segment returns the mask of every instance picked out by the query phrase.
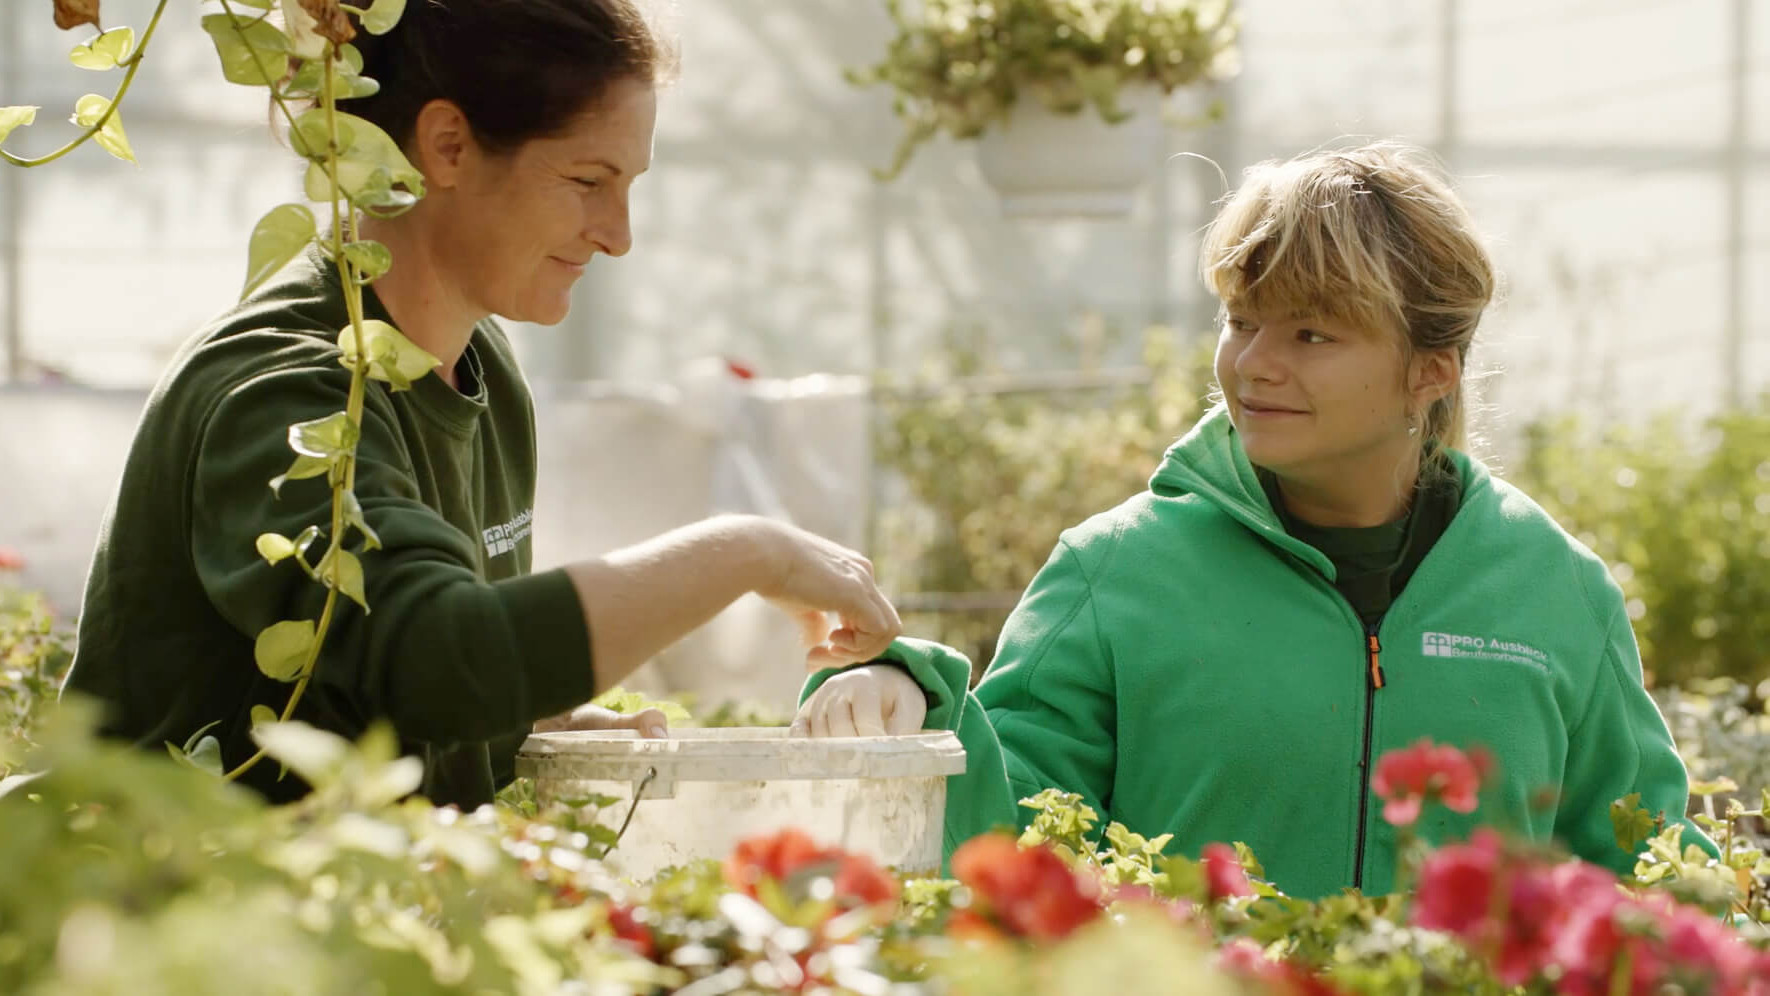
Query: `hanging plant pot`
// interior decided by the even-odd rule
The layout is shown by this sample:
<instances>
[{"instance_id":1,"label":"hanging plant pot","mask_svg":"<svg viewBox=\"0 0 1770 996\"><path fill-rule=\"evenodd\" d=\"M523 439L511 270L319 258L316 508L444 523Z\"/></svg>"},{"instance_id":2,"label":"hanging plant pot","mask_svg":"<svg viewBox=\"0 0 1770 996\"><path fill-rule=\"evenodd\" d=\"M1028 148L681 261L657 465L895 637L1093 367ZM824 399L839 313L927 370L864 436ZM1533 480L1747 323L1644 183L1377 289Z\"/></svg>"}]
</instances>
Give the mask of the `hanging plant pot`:
<instances>
[{"instance_id":1,"label":"hanging plant pot","mask_svg":"<svg viewBox=\"0 0 1770 996\"><path fill-rule=\"evenodd\" d=\"M1012 217L1122 217L1130 212L1136 192L1159 165L1164 130L1162 89L1153 84L1127 86L1120 94L1119 106L1131 115L1117 124L1107 124L1091 107L1073 114L1058 114L1032 99L1017 100L1004 122L992 125L978 137L977 161L984 177L1000 195L1003 213Z\"/></svg>"}]
</instances>

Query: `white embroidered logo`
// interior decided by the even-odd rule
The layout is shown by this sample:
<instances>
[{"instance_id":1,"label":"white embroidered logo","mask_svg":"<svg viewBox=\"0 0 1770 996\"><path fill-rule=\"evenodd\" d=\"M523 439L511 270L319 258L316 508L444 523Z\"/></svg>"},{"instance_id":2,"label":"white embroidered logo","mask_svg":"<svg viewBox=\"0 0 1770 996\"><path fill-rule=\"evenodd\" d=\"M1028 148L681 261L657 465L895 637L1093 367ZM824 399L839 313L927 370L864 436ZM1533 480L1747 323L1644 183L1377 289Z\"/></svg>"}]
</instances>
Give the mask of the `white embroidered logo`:
<instances>
[{"instance_id":1,"label":"white embroidered logo","mask_svg":"<svg viewBox=\"0 0 1770 996\"><path fill-rule=\"evenodd\" d=\"M1547 654L1532 646L1517 641L1439 632L1424 632L1422 638L1422 655L1430 657L1468 658L1510 661L1530 665L1547 672L1549 658Z\"/></svg>"},{"instance_id":2,"label":"white embroidered logo","mask_svg":"<svg viewBox=\"0 0 1770 996\"><path fill-rule=\"evenodd\" d=\"M506 523L485 529L482 533L488 559L514 551L516 544L531 534L533 512L532 508L522 512Z\"/></svg>"}]
</instances>

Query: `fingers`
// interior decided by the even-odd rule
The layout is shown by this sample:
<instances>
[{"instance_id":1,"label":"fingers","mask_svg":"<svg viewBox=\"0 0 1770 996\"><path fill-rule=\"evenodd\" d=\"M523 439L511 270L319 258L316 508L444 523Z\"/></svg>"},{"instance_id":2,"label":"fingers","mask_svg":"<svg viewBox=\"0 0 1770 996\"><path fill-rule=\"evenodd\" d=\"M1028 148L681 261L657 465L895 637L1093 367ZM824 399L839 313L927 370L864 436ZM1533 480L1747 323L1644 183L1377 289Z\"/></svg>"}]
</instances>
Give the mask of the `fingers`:
<instances>
[{"instance_id":1,"label":"fingers","mask_svg":"<svg viewBox=\"0 0 1770 996\"><path fill-rule=\"evenodd\" d=\"M829 679L808 699L795 716L789 735L803 737L868 737L906 735L920 731L926 718L926 699L919 685L905 672L888 665L852 669Z\"/></svg>"},{"instance_id":2,"label":"fingers","mask_svg":"<svg viewBox=\"0 0 1770 996\"><path fill-rule=\"evenodd\" d=\"M660 709L649 708L625 718L619 725L636 730L643 736L649 738L665 738L668 734L668 718Z\"/></svg>"},{"instance_id":3,"label":"fingers","mask_svg":"<svg viewBox=\"0 0 1770 996\"><path fill-rule=\"evenodd\" d=\"M884 706L879 683L868 676L857 676L848 699L851 724L856 736L882 736L886 734Z\"/></svg>"},{"instance_id":4,"label":"fingers","mask_svg":"<svg viewBox=\"0 0 1770 996\"><path fill-rule=\"evenodd\" d=\"M832 628L827 612L815 609L804 609L793 614L800 626L802 643L808 647L816 647L824 644L831 635Z\"/></svg>"},{"instance_id":5,"label":"fingers","mask_svg":"<svg viewBox=\"0 0 1770 996\"><path fill-rule=\"evenodd\" d=\"M886 734L894 736L913 734L921 731L926 717L926 703L918 686L913 696L899 696L889 714L886 723Z\"/></svg>"},{"instance_id":6,"label":"fingers","mask_svg":"<svg viewBox=\"0 0 1770 996\"><path fill-rule=\"evenodd\" d=\"M843 667L856 662L854 659L828 645L822 645L811 648L806 654L807 672L815 672L834 667Z\"/></svg>"}]
</instances>

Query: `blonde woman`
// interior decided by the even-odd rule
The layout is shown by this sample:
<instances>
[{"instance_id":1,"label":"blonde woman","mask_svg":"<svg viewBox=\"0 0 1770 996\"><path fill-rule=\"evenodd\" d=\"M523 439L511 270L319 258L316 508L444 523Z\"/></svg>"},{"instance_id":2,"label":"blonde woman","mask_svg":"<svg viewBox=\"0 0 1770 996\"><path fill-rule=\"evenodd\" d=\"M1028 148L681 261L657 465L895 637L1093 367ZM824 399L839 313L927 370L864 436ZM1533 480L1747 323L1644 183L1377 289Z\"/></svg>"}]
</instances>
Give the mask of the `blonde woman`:
<instances>
[{"instance_id":1,"label":"blonde woman","mask_svg":"<svg viewBox=\"0 0 1770 996\"><path fill-rule=\"evenodd\" d=\"M1577 855L1622 871L1634 860L1616 845L1607 807L1636 791L1647 808L1683 817L1688 775L1647 692L1623 599L1601 561L1464 450L1464 369L1495 275L1462 203L1422 153L1382 143L1256 165L1208 229L1201 274L1223 306L1215 369L1221 402L1166 453L1146 492L1067 531L1007 622L993 666L972 694L965 660L937 645L899 640L883 662L814 676L797 725L815 736L946 727L958 731L969 753L968 771L949 786L947 849L992 826L1026 821L1015 801L1051 786L1080 793L1101 815L1145 834L1175 833L1172 851L1196 855L1207 841L1247 841L1281 890L1309 898L1351 887L1382 893L1392 885L1397 837L1369 788L1373 759L1423 738L1489 750L1498 764L1492 786L1472 816L1429 806L1419 830L1435 841L1466 835L1476 821L1502 824L1535 840L1559 839Z\"/></svg>"}]
</instances>

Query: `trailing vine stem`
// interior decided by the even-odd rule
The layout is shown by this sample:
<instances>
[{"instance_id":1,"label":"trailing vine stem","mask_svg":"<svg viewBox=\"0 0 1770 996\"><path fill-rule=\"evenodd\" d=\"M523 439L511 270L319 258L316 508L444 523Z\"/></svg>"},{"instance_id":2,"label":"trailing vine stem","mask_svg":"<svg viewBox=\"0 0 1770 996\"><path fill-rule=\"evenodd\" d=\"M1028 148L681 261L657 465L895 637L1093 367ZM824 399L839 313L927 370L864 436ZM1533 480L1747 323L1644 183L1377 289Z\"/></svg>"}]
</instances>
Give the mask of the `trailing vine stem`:
<instances>
[{"instance_id":1,"label":"trailing vine stem","mask_svg":"<svg viewBox=\"0 0 1770 996\"><path fill-rule=\"evenodd\" d=\"M369 351L359 345L366 342L363 317L361 276L355 263L344 253L347 241L355 242L357 228L355 212L346 200L338 174L339 143L335 85L330 67L339 50L331 40L326 41L321 74L321 106L325 117L327 141L324 156L324 169L329 186L332 227L325 245L338 268L351 327L359 347L351 372L346 411L350 425L360 432L369 363ZM331 525L327 550L318 563L337 572L346 532L345 495L354 491L357 436L353 436L342 460L342 472L327 475L332 484ZM335 579L331 584L310 646L289 699L279 714L279 721L289 721L311 680L339 601L340 585ZM237 780L267 756L262 748L223 776L229 780ZM294 130L296 124L284 97L272 83L271 98ZM256 48L242 36L262 74L269 79ZM235 15L228 0L221 0L231 17Z\"/></svg>"},{"instance_id":2,"label":"trailing vine stem","mask_svg":"<svg viewBox=\"0 0 1770 996\"><path fill-rule=\"evenodd\" d=\"M0 148L0 161L27 168L41 166L59 159L97 135L117 112L134 78L169 0L159 0L141 39L134 49L119 65L126 67L125 74L105 111L83 132L60 148L42 156L31 158L17 156Z\"/></svg>"}]
</instances>

